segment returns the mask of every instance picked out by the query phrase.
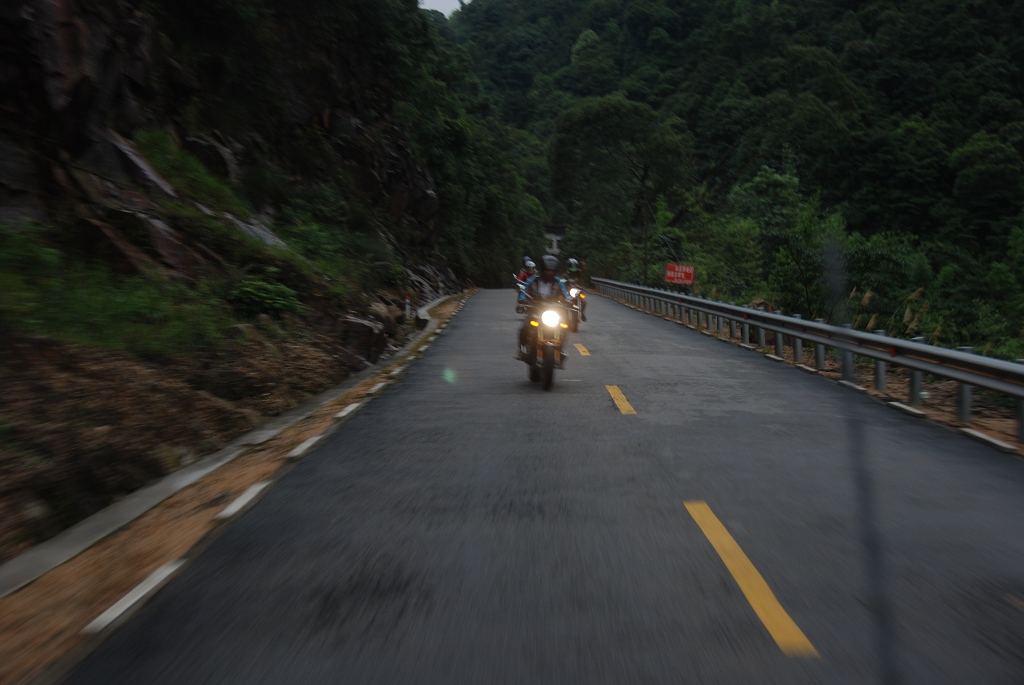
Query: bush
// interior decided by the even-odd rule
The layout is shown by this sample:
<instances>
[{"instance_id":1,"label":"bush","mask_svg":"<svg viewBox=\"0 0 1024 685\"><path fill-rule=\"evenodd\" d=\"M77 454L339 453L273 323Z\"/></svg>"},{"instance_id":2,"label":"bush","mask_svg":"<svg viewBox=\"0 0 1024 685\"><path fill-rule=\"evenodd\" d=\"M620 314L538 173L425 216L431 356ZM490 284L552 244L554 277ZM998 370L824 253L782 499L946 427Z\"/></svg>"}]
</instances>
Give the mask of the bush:
<instances>
[{"instance_id":1,"label":"bush","mask_svg":"<svg viewBox=\"0 0 1024 685\"><path fill-rule=\"evenodd\" d=\"M76 263L52 244L53 232L42 226L0 226L0 315L17 329L58 339L152 357L191 353L198 349L218 345L223 330L232 323L227 306L205 284L195 291L159 278L146 276L124 277L113 274L104 264Z\"/></svg>"},{"instance_id":2,"label":"bush","mask_svg":"<svg viewBox=\"0 0 1024 685\"><path fill-rule=\"evenodd\" d=\"M228 298L239 314L252 318L262 314L267 314L278 316L283 313L290 312L295 313L301 311L302 305L297 298L294 290L278 283L273 283L254 277L250 277L243 280L239 286L231 292Z\"/></svg>"},{"instance_id":3,"label":"bush","mask_svg":"<svg viewBox=\"0 0 1024 685\"><path fill-rule=\"evenodd\" d=\"M226 211L241 217L248 217L251 213L249 208L225 182L215 176L194 156L177 147L169 134L162 130L142 130L135 135L135 142L140 151L153 166L180 192L217 210Z\"/></svg>"}]
</instances>

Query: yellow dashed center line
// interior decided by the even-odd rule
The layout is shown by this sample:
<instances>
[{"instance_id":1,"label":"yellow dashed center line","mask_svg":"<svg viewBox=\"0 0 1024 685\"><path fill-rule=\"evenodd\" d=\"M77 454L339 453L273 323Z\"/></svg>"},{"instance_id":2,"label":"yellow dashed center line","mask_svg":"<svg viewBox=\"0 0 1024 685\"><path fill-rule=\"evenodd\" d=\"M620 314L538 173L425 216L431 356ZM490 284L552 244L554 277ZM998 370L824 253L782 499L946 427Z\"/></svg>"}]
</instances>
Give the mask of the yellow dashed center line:
<instances>
[{"instance_id":1,"label":"yellow dashed center line","mask_svg":"<svg viewBox=\"0 0 1024 685\"><path fill-rule=\"evenodd\" d=\"M626 399L619 387L615 385L606 385L606 388L621 413L625 415L636 415L637 412L634 409Z\"/></svg>"},{"instance_id":2,"label":"yellow dashed center line","mask_svg":"<svg viewBox=\"0 0 1024 685\"><path fill-rule=\"evenodd\" d=\"M724 526L704 501L684 502L687 509L725 564L753 609L784 654L794 657L819 657L818 653L803 633L781 606L767 584Z\"/></svg>"},{"instance_id":3,"label":"yellow dashed center line","mask_svg":"<svg viewBox=\"0 0 1024 685\"><path fill-rule=\"evenodd\" d=\"M577 343L574 345L582 356L590 356L590 352L581 344Z\"/></svg>"}]
</instances>

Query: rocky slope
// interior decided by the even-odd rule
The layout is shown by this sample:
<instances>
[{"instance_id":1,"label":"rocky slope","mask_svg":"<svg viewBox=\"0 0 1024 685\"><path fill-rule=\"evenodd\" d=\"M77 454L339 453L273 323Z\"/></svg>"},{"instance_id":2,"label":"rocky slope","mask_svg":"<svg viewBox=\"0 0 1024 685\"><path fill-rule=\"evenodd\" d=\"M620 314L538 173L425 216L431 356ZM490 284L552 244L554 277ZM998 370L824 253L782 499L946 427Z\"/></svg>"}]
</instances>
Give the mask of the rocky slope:
<instances>
[{"instance_id":1,"label":"rocky slope","mask_svg":"<svg viewBox=\"0 0 1024 685\"><path fill-rule=\"evenodd\" d=\"M48 226L73 261L101 265L115 273L197 289L207 282L241 281L256 265L297 295L301 307L277 316L237 316L218 344L187 355L146 356L96 348L27 331L15 307L0 300L0 553L0 562L151 480L219 447L231 438L374 361L408 334L400 307L407 295L420 304L462 285L433 250L439 204L433 180L388 114L389 103L365 98L366 79L378 79L373 56L362 47L337 42L318 73L277 74L294 89L281 110L291 133L274 136L278 122L235 116L230 127L216 128L195 115L198 103L226 96L225 84L213 73L184 68L176 57L179 50L142 3L129 0L18 0L0 5L0 226L8 238L32 222ZM340 299L331 295L338 281L291 247L279 229L283 193L308 186L326 160L341 167L366 208L377 218L375 232L401 260L405 275L386 286ZM163 175L135 142L140 131L160 131L246 201L216 204ZM315 138L328 152L307 157L288 146ZM260 181L283 178L285 189ZM280 38L301 45L301 35Z\"/></svg>"}]
</instances>

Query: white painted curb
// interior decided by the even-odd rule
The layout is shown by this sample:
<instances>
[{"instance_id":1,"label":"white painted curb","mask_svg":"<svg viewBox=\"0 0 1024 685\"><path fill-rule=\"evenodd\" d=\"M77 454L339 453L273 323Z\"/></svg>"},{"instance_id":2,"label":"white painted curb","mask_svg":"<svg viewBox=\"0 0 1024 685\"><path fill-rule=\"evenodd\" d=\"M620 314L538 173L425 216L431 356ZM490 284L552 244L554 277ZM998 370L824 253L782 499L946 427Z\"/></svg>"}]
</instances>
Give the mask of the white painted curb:
<instances>
[{"instance_id":1,"label":"white painted curb","mask_svg":"<svg viewBox=\"0 0 1024 685\"><path fill-rule=\"evenodd\" d=\"M1005 442L999 440L977 430L966 428L961 428L960 431L964 434L998 449L1004 452L1014 454L1020 454L1018 448Z\"/></svg>"},{"instance_id":2,"label":"white painted curb","mask_svg":"<svg viewBox=\"0 0 1024 685\"><path fill-rule=\"evenodd\" d=\"M301 457L314 445L323 438L323 435L317 435L306 440L291 451L287 456L290 459L296 459Z\"/></svg>"},{"instance_id":3,"label":"white painted curb","mask_svg":"<svg viewBox=\"0 0 1024 685\"><path fill-rule=\"evenodd\" d=\"M361 406L361 403L354 403L347 406L342 410L336 414L335 418L344 418L353 412Z\"/></svg>"},{"instance_id":4,"label":"white painted curb","mask_svg":"<svg viewBox=\"0 0 1024 685\"><path fill-rule=\"evenodd\" d=\"M136 605L159 590L180 567L186 562L182 558L168 563L159 568L122 598L86 626L81 632L85 634L96 634L108 627Z\"/></svg>"},{"instance_id":5,"label":"white painted curb","mask_svg":"<svg viewBox=\"0 0 1024 685\"><path fill-rule=\"evenodd\" d=\"M215 516L215 520L226 520L232 518L238 514L264 490L271 484L271 481L262 481L251 486L247 489L237 498Z\"/></svg>"},{"instance_id":6,"label":"white painted curb","mask_svg":"<svg viewBox=\"0 0 1024 685\"><path fill-rule=\"evenodd\" d=\"M907 405L905 404L893 401L887 403L892 407L906 414L920 418L926 417L926 413L923 411Z\"/></svg>"}]
</instances>

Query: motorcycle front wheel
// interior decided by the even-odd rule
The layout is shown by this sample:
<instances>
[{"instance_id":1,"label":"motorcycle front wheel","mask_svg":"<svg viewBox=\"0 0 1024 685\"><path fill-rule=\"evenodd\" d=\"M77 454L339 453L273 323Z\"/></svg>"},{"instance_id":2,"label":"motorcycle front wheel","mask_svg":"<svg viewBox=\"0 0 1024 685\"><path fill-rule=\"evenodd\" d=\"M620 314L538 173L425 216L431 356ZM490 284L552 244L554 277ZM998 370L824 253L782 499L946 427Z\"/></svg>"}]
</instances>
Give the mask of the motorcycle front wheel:
<instances>
[{"instance_id":1,"label":"motorcycle front wheel","mask_svg":"<svg viewBox=\"0 0 1024 685\"><path fill-rule=\"evenodd\" d=\"M554 366L554 359L555 351L553 347L549 346L545 346L543 352L543 363L541 372L542 376L542 386L544 390L550 390L553 384Z\"/></svg>"}]
</instances>

